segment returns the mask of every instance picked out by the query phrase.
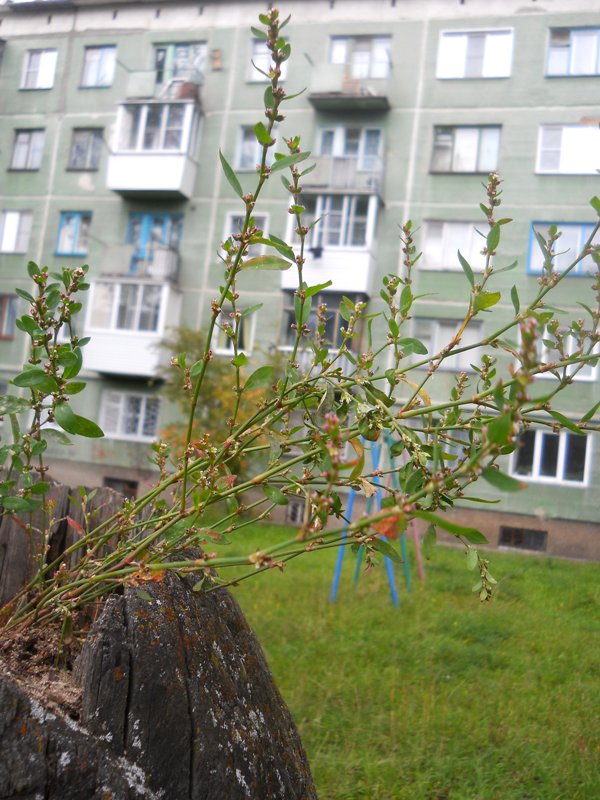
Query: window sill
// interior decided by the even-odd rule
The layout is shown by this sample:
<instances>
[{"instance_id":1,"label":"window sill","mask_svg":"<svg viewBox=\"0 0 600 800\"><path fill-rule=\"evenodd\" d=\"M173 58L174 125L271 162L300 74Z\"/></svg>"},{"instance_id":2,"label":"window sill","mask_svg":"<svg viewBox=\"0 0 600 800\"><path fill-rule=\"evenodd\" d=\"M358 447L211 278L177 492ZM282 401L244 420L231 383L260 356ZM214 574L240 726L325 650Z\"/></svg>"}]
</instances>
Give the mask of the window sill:
<instances>
[{"instance_id":1,"label":"window sill","mask_svg":"<svg viewBox=\"0 0 600 800\"><path fill-rule=\"evenodd\" d=\"M105 438L109 440L120 441L126 441L134 443L146 444L150 444L156 440L156 436L147 437L143 436L126 435L107 433L105 431Z\"/></svg>"},{"instance_id":2,"label":"window sill","mask_svg":"<svg viewBox=\"0 0 600 800\"><path fill-rule=\"evenodd\" d=\"M6 172L13 173L26 173L39 172L41 167L25 168L20 168L8 167Z\"/></svg>"},{"instance_id":3,"label":"window sill","mask_svg":"<svg viewBox=\"0 0 600 800\"><path fill-rule=\"evenodd\" d=\"M84 253L80 252L61 252L55 251L53 254L54 257L58 257L65 258L63 257L76 258L87 258L89 255L88 251Z\"/></svg>"},{"instance_id":4,"label":"window sill","mask_svg":"<svg viewBox=\"0 0 600 800\"><path fill-rule=\"evenodd\" d=\"M542 176L550 175L548 176L584 177L588 176L597 178L598 174L596 170L589 172L570 172L556 171L536 170L534 174Z\"/></svg>"},{"instance_id":5,"label":"window sill","mask_svg":"<svg viewBox=\"0 0 600 800\"><path fill-rule=\"evenodd\" d=\"M99 167L75 167L67 166L65 171L70 172L99 172Z\"/></svg>"},{"instance_id":6,"label":"window sill","mask_svg":"<svg viewBox=\"0 0 600 800\"><path fill-rule=\"evenodd\" d=\"M97 89L108 89L112 88L113 84L108 84L106 85L80 85L79 84L78 89L82 90Z\"/></svg>"},{"instance_id":7,"label":"window sill","mask_svg":"<svg viewBox=\"0 0 600 800\"><path fill-rule=\"evenodd\" d=\"M51 86L53 87L19 87L19 91L27 92L34 91L50 91L55 87Z\"/></svg>"},{"instance_id":8,"label":"window sill","mask_svg":"<svg viewBox=\"0 0 600 800\"><path fill-rule=\"evenodd\" d=\"M582 489L588 488L588 483L580 481L570 481L562 479L525 475L510 472L511 477L515 478L516 480L543 485L558 487L562 486L570 488L574 488L574 487Z\"/></svg>"},{"instance_id":9,"label":"window sill","mask_svg":"<svg viewBox=\"0 0 600 800\"><path fill-rule=\"evenodd\" d=\"M491 81L489 80L495 81L506 80L510 79L513 75L503 75L501 76L464 76L460 77L456 76L436 76L436 79L446 81Z\"/></svg>"},{"instance_id":10,"label":"window sill","mask_svg":"<svg viewBox=\"0 0 600 800\"><path fill-rule=\"evenodd\" d=\"M548 79L553 79L574 78L578 79L583 78L600 78L600 72L598 73L570 74L571 73L549 74L545 74L544 77Z\"/></svg>"},{"instance_id":11,"label":"window sill","mask_svg":"<svg viewBox=\"0 0 600 800\"><path fill-rule=\"evenodd\" d=\"M484 175L485 176L489 175L491 172L495 172L498 170L498 166L494 167L489 170L479 171L465 171L443 170L436 170L430 169L428 174L435 175L458 175L463 176L467 175L478 176Z\"/></svg>"}]
</instances>

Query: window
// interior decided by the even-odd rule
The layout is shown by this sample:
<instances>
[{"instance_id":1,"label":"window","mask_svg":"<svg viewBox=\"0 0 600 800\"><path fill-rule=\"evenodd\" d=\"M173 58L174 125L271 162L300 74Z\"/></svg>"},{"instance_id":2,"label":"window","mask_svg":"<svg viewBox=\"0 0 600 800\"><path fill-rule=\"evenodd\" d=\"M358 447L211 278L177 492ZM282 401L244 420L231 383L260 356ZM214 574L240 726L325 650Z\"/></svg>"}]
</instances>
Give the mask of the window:
<instances>
[{"instance_id":1,"label":"window","mask_svg":"<svg viewBox=\"0 0 600 800\"><path fill-rule=\"evenodd\" d=\"M271 68L271 62L272 54L264 40L252 39L251 60L251 71L249 77L249 81L264 82L268 80L268 75ZM281 65L281 73L280 80L285 80L287 73L287 69L288 61L284 61Z\"/></svg>"},{"instance_id":2,"label":"window","mask_svg":"<svg viewBox=\"0 0 600 800\"><path fill-rule=\"evenodd\" d=\"M103 129L99 128L79 128L73 130L68 166L69 170L87 170L91 171L99 168L103 139Z\"/></svg>"},{"instance_id":3,"label":"window","mask_svg":"<svg viewBox=\"0 0 600 800\"><path fill-rule=\"evenodd\" d=\"M561 235L553 247L556 253L553 262L553 271L560 272L567 268L571 263L582 251L586 242L593 230L593 225L585 223L556 223ZM548 229L552 223L534 223L531 230L528 265L528 272L536 274L542 272L544 260L542 252L534 234L539 232L546 240L548 236ZM595 267L591 256L587 256L579 262L569 275L586 275L594 271ZM596 237L594 245L600 244L600 237Z\"/></svg>"},{"instance_id":4,"label":"window","mask_svg":"<svg viewBox=\"0 0 600 800\"><path fill-rule=\"evenodd\" d=\"M57 60L57 49L48 49L46 50L28 50L25 55L21 79L21 89L49 89L53 87Z\"/></svg>"},{"instance_id":5,"label":"window","mask_svg":"<svg viewBox=\"0 0 600 800\"><path fill-rule=\"evenodd\" d=\"M191 141L190 132L195 117L193 104L182 102L170 102L168 103L142 104L129 104L122 106L118 142L118 151L157 152L186 152Z\"/></svg>"},{"instance_id":6,"label":"window","mask_svg":"<svg viewBox=\"0 0 600 800\"><path fill-rule=\"evenodd\" d=\"M237 344L238 352L251 353L253 347L256 319L256 314L247 315L244 309L238 309L239 315L237 325L232 310L223 309L218 317L211 344L218 355L234 355L234 345L232 336L237 326Z\"/></svg>"},{"instance_id":7,"label":"window","mask_svg":"<svg viewBox=\"0 0 600 800\"><path fill-rule=\"evenodd\" d=\"M38 170L41 165L44 142L44 129L24 129L15 131L15 137L10 167L11 170Z\"/></svg>"},{"instance_id":8,"label":"window","mask_svg":"<svg viewBox=\"0 0 600 800\"><path fill-rule=\"evenodd\" d=\"M547 540L547 531L515 527L501 526L498 546L512 547L521 549L542 551L546 550Z\"/></svg>"},{"instance_id":9,"label":"window","mask_svg":"<svg viewBox=\"0 0 600 800\"><path fill-rule=\"evenodd\" d=\"M310 336L314 337L317 332L318 318L317 310L319 305L326 304L324 341L332 349L339 347L343 340L340 330L346 324L340 312L340 307L343 298L342 294L331 292L323 292L314 296L309 317L306 323L310 331ZM284 304L280 345L283 348L293 347L296 336L296 331L290 327L295 323L294 292L285 291L284 296ZM350 295L349 299L354 303L363 301L365 297L358 295ZM348 346L353 350L359 346L356 338Z\"/></svg>"},{"instance_id":10,"label":"window","mask_svg":"<svg viewBox=\"0 0 600 800\"><path fill-rule=\"evenodd\" d=\"M305 503L300 500L290 500L285 510L285 521L294 524L299 525L304 521L305 507Z\"/></svg>"},{"instance_id":11,"label":"window","mask_svg":"<svg viewBox=\"0 0 600 800\"><path fill-rule=\"evenodd\" d=\"M434 130L434 142L431 168L431 172L472 173L488 173L496 170L498 166L500 135L501 128L497 126L472 126L458 127L436 126Z\"/></svg>"},{"instance_id":12,"label":"window","mask_svg":"<svg viewBox=\"0 0 600 800\"><path fill-rule=\"evenodd\" d=\"M330 64L344 64L347 68L347 77L354 79L366 79L387 78L390 72L391 62L390 52L391 44L391 37L387 36L374 37L366 36L356 37L332 37L330 43Z\"/></svg>"},{"instance_id":13,"label":"window","mask_svg":"<svg viewBox=\"0 0 600 800\"><path fill-rule=\"evenodd\" d=\"M322 195L317 197L309 196L303 197L302 203L306 210L303 225L310 226L314 220L320 220L310 232L307 241L309 247L315 249L334 247L366 247L370 240L368 233L369 227L370 198L366 195Z\"/></svg>"},{"instance_id":14,"label":"window","mask_svg":"<svg viewBox=\"0 0 600 800\"><path fill-rule=\"evenodd\" d=\"M462 271L457 253L459 249L474 271L482 271L485 267L485 257L481 254L485 244L485 240L476 230L475 223L467 222L433 221L425 221L422 261L420 265L422 269Z\"/></svg>"},{"instance_id":15,"label":"window","mask_svg":"<svg viewBox=\"0 0 600 800\"><path fill-rule=\"evenodd\" d=\"M112 391L108 391L103 393L101 411L101 426L108 438L150 441L156 436L160 402L159 398L144 394Z\"/></svg>"},{"instance_id":16,"label":"window","mask_svg":"<svg viewBox=\"0 0 600 800\"><path fill-rule=\"evenodd\" d=\"M93 286L93 301L90 305L90 327L95 329L142 332L159 332L162 312L163 304L163 286L156 284L143 284L128 282L117 283L98 280Z\"/></svg>"},{"instance_id":17,"label":"window","mask_svg":"<svg viewBox=\"0 0 600 800\"><path fill-rule=\"evenodd\" d=\"M556 331L562 340L561 348L558 347L557 336L545 328L537 341L538 357L540 365L555 363L583 351L587 352L589 345L589 340L584 337L578 337L576 333L563 330ZM574 380L590 381L595 380L597 372L597 364L590 362L577 369L576 365L570 365L566 367L566 374L572 376ZM551 371L539 373L538 378L551 378L555 377ZM600 353L599 347L594 347L594 353ZM559 368L558 373L562 376L564 368Z\"/></svg>"},{"instance_id":18,"label":"window","mask_svg":"<svg viewBox=\"0 0 600 800\"><path fill-rule=\"evenodd\" d=\"M133 245L131 272L134 273L144 266L151 264L156 261L158 254L166 255L165 251L178 252L182 232L183 216L175 214L136 214L130 214L127 237L127 243Z\"/></svg>"},{"instance_id":19,"label":"window","mask_svg":"<svg viewBox=\"0 0 600 800\"><path fill-rule=\"evenodd\" d=\"M7 211L2 212L0 216L0 252L5 253L26 253L27 251L32 225L32 211Z\"/></svg>"},{"instance_id":20,"label":"window","mask_svg":"<svg viewBox=\"0 0 600 800\"><path fill-rule=\"evenodd\" d=\"M550 29L547 65L547 75L552 76L575 76L600 75L600 28L583 28L579 29L561 28Z\"/></svg>"},{"instance_id":21,"label":"window","mask_svg":"<svg viewBox=\"0 0 600 800\"><path fill-rule=\"evenodd\" d=\"M175 79L185 80L195 84L202 84L206 53L206 44L202 42L189 42L187 43L178 43L160 44L155 46L155 73L157 86L165 86Z\"/></svg>"},{"instance_id":22,"label":"window","mask_svg":"<svg viewBox=\"0 0 600 800\"><path fill-rule=\"evenodd\" d=\"M496 78L509 77L511 73L513 34L512 30L492 30L490 31L442 32L439 44L436 76L443 79L486 78Z\"/></svg>"},{"instance_id":23,"label":"window","mask_svg":"<svg viewBox=\"0 0 600 800\"><path fill-rule=\"evenodd\" d=\"M130 499L134 499L137 497L138 485L138 481L127 480L119 478L105 477L103 480L103 486L112 489L120 494L124 497Z\"/></svg>"},{"instance_id":24,"label":"window","mask_svg":"<svg viewBox=\"0 0 600 800\"><path fill-rule=\"evenodd\" d=\"M224 235L224 239L229 239L232 235L240 232L244 223L245 217L241 215L231 213L227 215ZM267 236L268 219L266 215L254 215L254 226L258 229L262 231L264 236ZM263 254L264 250L264 245L260 244L253 244L248 249L248 257L254 257Z\"/></svg>"},{"instance_id":25,"label":"window","mask_svg":"<svg viewBox=\"0 0 600 800\"><path fill-rule=\"evenodd\" d=\"M319 156L330 156L334 158L348 160L355 164L359 170L370 171L381 169L381 147L382 133L380 129L370 128L356 128L336 127L321 130L319 135L318 152Z\"/></svg>"},{"instance_id":26,"label":"window","mask_svg":"<svg viewBox=\"0 0 600 800\"><path fill-rule=\"evenodd\" d=\"M600 128L596 125L545 125L540 127L538 141L537 172L546 173L581 174L596 174L600 166Z\"/></svg>"},{"instance_id":27,"label":"window","mask_svg":"<svg viewBox=\"0 0 600 800\"><path fill-rule=\"evenodd\" d=\"M540 429L528 429L520 435L518 445L512 457L511 471L513 475L541 482L583 484L587 483L586 473L587 467L588 438L585 434L579 435L566 431L558 433Z\"/></svg>"},{"instance_id":28,"label":"window","mask_svg":"<svg viewBox=\"0 0 600 800\"><path fill-rule=\"evenodd\" d=\"M431 359L450 343L460 328L463 320L422 318L414 318L413 329L413 336L422 342L427 349ZM448 356L441 362L440 369L444 370L467 371L472 371L471 363L478 363L480 356L480 348L474 348L467 351L458 353ZM478 321L472 321L465 330L457 347L461 348L475 344L483 338L483 324ZM422 358L419 354L418 361Z\"/></svg>"},{"instance_id":29,"label":"window","mask_svg":"<svg viewBox=\"0 0 600 800\"><path fill-rule=\"evenodd\" d=\"M116 62L116 47L112 45L100 46L86 47L84 53L84 60L80 86L85 88L104 87L108 87L112 85Z\"/></svg>"},{"instance_id":30,"label":"window","mask_svg":"<svg viewBox=\"0 0 600 800\"><path fill-rule=\"evenodd\" d=\"M259 143L252 126L241 126L239 135L237 155L237 169L247 171L255 171L261 161L262 153L262 147Z\"/></svg>"},{"instance_id":31,"label":"window","mask_svg":"<svg viewBox=\"0 0 600 800\"><path fill-rule=\"evenodd\" d=\"M15 295L0 294L0 338L5 339L10 339L14 338L17 304L17 299Z\"/></svg>"},{"instance_id":32,"label":"window","mask_svg":"<svg viewBox=\"0 0 600 800\"><path fill-rule=\"evenodd\" d=\"M59 230L56 247L56 255L77 255L84 256L88 254L89 235L89 231L91 224L92 212L61 212L59 224Z\"/></svg>"}]
</instances>

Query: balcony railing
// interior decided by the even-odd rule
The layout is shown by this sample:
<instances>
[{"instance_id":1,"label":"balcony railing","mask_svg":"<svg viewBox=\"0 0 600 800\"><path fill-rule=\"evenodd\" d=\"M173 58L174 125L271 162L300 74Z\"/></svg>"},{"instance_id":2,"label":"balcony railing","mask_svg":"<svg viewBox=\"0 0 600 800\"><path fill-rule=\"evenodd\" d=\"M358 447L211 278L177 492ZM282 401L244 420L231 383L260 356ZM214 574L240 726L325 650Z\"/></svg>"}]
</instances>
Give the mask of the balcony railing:
<instances>
[{"instance_id":1,"label":"balcony railing","mask_svg":"<svg viewBox=\"0 0 600 800\"><path fill-rule=\"evenodd\" d=\"M101 264L101 275L133 276L169 282L176 282L178 277L180 253L175 248L164 246L149 247L142 251L130 244L125 245L117 245L106 248Z\"/></svg>"},{"instance_id":2,"label":"balcony railing","mask_svg":"<svg viewBox=\"0 0 600 800\"><path fill-rule=\"evenodd\" d=\"M313 366L315 355L312 349L302 349L297 352L296 357L296 362L301 373L317 375L321 370L323 365ZM351 362L347 357L342 355L335 362L334 368L341 367L343 376L347 376L352 372L356 365ZM278 346L279 351L289 357L293 348L287 345ZM332 360L336 354L336 350L333 349L329 351L329 359Z\"/></svg>"},{"instance_id":3,"label":"balcony railing","mask_svg":"<svg viewBox=\"0 0 600 800\"><path fill-rule=\"evenodd\" d=\"M373 253L367 248L339 247L314 248L305 252L305 262L303 268L303 279L310 286L329 280L333 281L329 291L348 293L362 293L370 296L372 290L373 276L375 271ZM288 270L281 273L281 288L285 290L297 290L297 276L293 270Z\"/></svg>"},{"instance_id":4,"label":"balcony railing","mask_svg":"<svg viewBox=\"0 0 600 800\"><path fill-rule=\"evenodd\" d=\"M339 156L323 155L315 158L316 166L312 172L303 177L302 184L305 191L318 190L342 190L346 192L354 192L362 194L374 194L383 195L383 165L381 159L377 157L360 158L356 156Z\"/></svg>"},{"instance_id":5,"label":"balcony railing","mask_svg":"<svg viewBox=\"0 0 600 800\"><path fill-rule=\"evenodd\" d=\"M341 64L322 64L313 66L311 73L310 89L308 99L315 109L321 111L388 111L391 107L388 95L390 86L390 77L353 77L350 65Z\"/></svg>"}]
</instances>

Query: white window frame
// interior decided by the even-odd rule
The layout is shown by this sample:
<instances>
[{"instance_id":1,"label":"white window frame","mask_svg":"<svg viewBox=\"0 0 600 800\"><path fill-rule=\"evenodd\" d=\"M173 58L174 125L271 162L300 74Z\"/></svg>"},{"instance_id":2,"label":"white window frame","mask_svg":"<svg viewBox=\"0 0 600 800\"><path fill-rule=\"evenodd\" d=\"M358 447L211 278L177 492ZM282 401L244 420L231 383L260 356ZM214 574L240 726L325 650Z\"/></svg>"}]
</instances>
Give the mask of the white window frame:
<instances>
[{"instance_id":1,"label":"white window frame","mask_svg":"<svg viewBox=\"0 0 600 800\"><path fill-rule=\"evenodd\" d=\"M184 80L198 85L202 83L204 77L207 49L207 41L186 41L184 42L167 42L154 44L154 69L156 76L156 83L158 87L165 87L175 79ZM164 52L164 62L159 65L158 52ZM186 49L185 65L181 63L180 54Z\"/></svg>"},{"instance_id":2,"label":"white window frame","mask_svg":"<svg viewBox=\"0 0 600 800\"><path fill-rule=\"evenodd\" d=\"M510 28L457 31L441 31L439 40L436 73L437 79L493 79L510 77L512 70L514 31ZM481 60L481 65L477 64L471 69L476 40L484 42L480 53L475 53L477 61ZM471 59L468 51L471 50Z\"/></svg>"},{"instance_id":3,"label":"white window frame","mask_svg":"<svg viewBox=\"0 0 600 800\"><path fill-rule=\"evenodd\" d=\"M3 210L0 216L0 253L26 253L29 245L29 241L32 227L33 215L31 211L27 210L11 210Z\"/></svg>"},{"instance_id":4,"label":"white window frame","mask_svg":"<svg viewBox=\"0 0 600 800\"><path fill-rule=\"evenodd\" d=\"M365 36L330 36L329 63L334 64L341 64L346 66L347 72L346 78L357 80L372 79L388 79L391 69L391 35L376 36L367 35Z\"/></svg>"},{"instance_id":5,"label":"white window frame","mask_svg":"<svg viewBox=\"0 0 600 800\"><path fill-rule=\"evenodd\" d=\"M427 347L429 360L433 360L442 349L449 344L460 328L463 321L456 319L441 319L425 316L413 317L413 336L421 341ZM472 363L479 364L483 349L478 347L464 352L445 357L437 369L444 371L465 372L473 372ZM457 347L461 348L479 341L483 340L483 322L479 320L472 320L466 328ZM420 354L414 356L415 361L420 361L424 358Z\"/></svg>"},{"instance_id":6,"label":"white window frame","mask_svg":"<svg viewBox=\"0 0 600 800\"><path fill-rule=\"evenodd\" d=\"M97 171L99 167L104 132L102 128L74 128L72 132L72 136L67 169L71 171ZM76 141L79 136L83 141L83 148L85 152L84 164L81 166L75 163L76 159ZM98 163L94 163L96 158Z\"/></svg>"},{"instance_id":7,"label":"white window frame","mask_svg":"<svg viewBox=\"0 0 600 800\"><path fill-rule=\"evenodd\" d=\"M84 52L80 84L80 88L107 88L113 85L117 56L117 49L116 45L110 44L106 45L94 45L85 47Z\"/></svg>"},{"instance_id":8,"label":"white window frame","mask_svg":"<svg viewBox=\"0 0 600 800\"><path fill-rule=\"evenodd\" d=\"M117 332L121 335L140 336L156 336L163 333L167 302L168 285L135 281L96 281L91 287L86 330L101 332ZM141 319L147 308L144 302L144 291L157 288L160 290L157 319L155 327L150 329L140 327ZM133 309L133 324L126 327L119 325L119 313L121 306L122 287L134 287L138 289L134 303L129 307ZM98 298L100 286L107 286L113 294L106 299L110 302L105 309L108 324L101 324L93 318L98 310L103 317Z\"/></svg>"},{"instance_id":9,"label":"white window frame","mask_svg":"<svg viewBox=\"0 0 600 800\"><path fill-rule=\"evenodd\" d=\"M500 125L466 125L462 126L446 125L438 125L434 127L433 144L430 172L436 174L486 174L498 170L502 129ZM474 156L474 163L463 167L460 159L464 157L465 151ZM487 153L485 148L495 145L495 159L485 163L491 152ZM439 161L446 159L445 152L449 157L448 167L440 166ZM490 140L484 148L485 139Z\"/></svg>"},{"instance_id":10,"label":"white window frame","mask_svg":"<svg viewBox=\"0 0 600 800\"><path fill-rule=\"evenodd\" d=\"M235 352L232 339L228 335L225 329L229 326L233 332L235 321L231 308L223 308L217 320L211 342L212 349L216 355L233 357ZM251 356L254 346L257 312L244 316L244 308L240 307L236 310L241 314L238 324L238 347L237 352ZM239 339L243 339L243 348L239 344Z\"/></svg>"},{"instance_id":11,"label":"white window frame","mask_svg":"<svg viewBox=\"0 0 600 800\"><path fill-rule=\"evenodd\" d=\"M550 331L545 330L537 341L538 358L541 365L553 363L560 360L561 357L557 350L548 346L544 341L552 341ZM598 373L598 365L586 364L577 371L577 365L573 364L566 367L566 374L571 377L575 381L590 382L596 380ZM577 343L576 338L572 335L567 335L565 342L565 356L572 356L577 349ZM536 375L536 379L556 379L552 372L543 372ZM600 344L593 349L600 357ZM559 368L559 373L562 374L563 368Z\"/></svg>"},{"instance_id":12,"label":"white window frame","mask_svg":"<svg viewBox=\"0 0 600 800\"><path fill-rule=\"evenodd\" d=\"M333 321L330 326L332 335L328 348L330 352L335 353L340 345L343 338L340 332L340 327L347 327L340 311L343 296L347 296L353 303L363 302L367 299L363 293L321 292L312 297L311 309L306 323L312 336L316 328L317 309L320 304L327 304L327 318ZM283 303L279 350L283 352L288 352L292 350L296 334L291 326L295 321L295 315L294 292L286 290L283 294ZM358 336L347 343L349 348L354 352L360 348ZM307 352L312 360L314 355L309 347Z\"/></svg>"},{"instance_id":13,"label":"white window frame","mask_svg":"<svg viewBox=\"0 0 600 800\"><path fill-rule=\"evenodd\" d=\"M62 211L60 215L58 232L55 250L55 255L68 256L87 256L89 248L89 235L92 219L92 211ZM65 236L65 229L69 224L72 228L71 236L72 240L72 245L70 249L63 246L63 239Z\"/></svg>"},{"instance_id":14,"label":"white window frame","mask_svg":"<svg viewBox=\"0 0 600 800\"><path fill-rule=\"evenodd\" d=\"M260 164L262 156L262 147L257 138L252 125L240 125L238 132L236 147L235 163L237 171L248 172L256 172L257 168ZM274 148L268 148L266 163L269 167L273 162L274 154Z\"/></svg>"},{"instance_id":15,"label":"white window frame","mask_svg":"<svg viewBox=\"0 0 600 800\"><path fill-rule=\"evenodd\" d=\"M321 195L305 195L301 200L306 209L303 215L304 224L308 226L315 220L319 220L309 233L306 242L308 248L319 248L323 250L337 250L368 251L372 243L376 222L378 200L375 195L355 194L325 194ZM330 226L332 210L331 205L342 199L340 231L337 244L332 244L327 241ZM361 244L350 244L355 223L364 219L365 228L365 242ZM366 217L356 215L356 206L359 200L367 201L367 212ZM290 233L295 229L294 221L290 219Z\"/></svg>"},{"instance_id":16,"label":"white window frame","mask_svg":"<svg viewBox=\"0 0 600 800\"><path fill-rule=\"evenodd\" d=\"M54 83L58 53L57 49L31 49L26 51L23 62L20 87L23 90L44 90L51 89ZM31 62L39 61L35 65Z\"/></svg>"},{"instance_id":17,"label":"white window frame","mask_svg":"<svg viewBox=\"0 0 600 800\"><path fill-rule=\"evenodd\" d=\"M236 212L228 212L226 216L223 238L225 240L240 232L245 216ZM255 227L263 231L263 237L268 239L269 216L266 214L253 214ZM266 247L261 244L254 244L249 247L248 252L248 258L255 257L264 254Z\"/></svg>"},{"instance_id":18,"label":"white window frame","mask_svg":"<svg viewBox=\"0 0 600 800\"><path fill-rule=\"evenodd\" d=\"M333 126L320 129L318 136L318 156L326 158L341 159L354 162L356 171L367 172L379 171L382 166L381 155L382 151L383 133L381 128L366 126ZM378 138L377 155L367 154L367 139L369 135L376 133ZM359 132L357 152L352 152L348 145L348 131ZM330 134L331 148L325 146L325 140ZM327 148L331 152L324 152Z\"/></svg>"},{"instance_id":19,"label":"white window frame","mask_svg":"<svg viewBox=\"0 0 600 800\"><path fill-rule=\"evenodd\" d=\"M527 270L528 274L540 274L543 270L543 255L535 236L533 232L538 231L546 240L548 236L548 229L554 223L563 234L555 243L554 247L556 254L553 263L553 271L560 272L569 266L571 262L583 249L584 245L593 229L593 223L539 222L533 222L531 226ZM569 274L569 276L588 276L595 272L596 268L591 255L581 260ZM593 244L600 245L600 236ZM568 238L573 246L569 247L567 243Z\"/></svg>"},{"instance_id":20,"label":"white window frame","mask_svg":"<svg viewBox=\"0 0 600 800\"><path fill-rule=\"evenodd\" d=\"M17 308L17 296L9 294L0 294L0 339L14 339L15 335L15 327Z\"/></svg>"},{"instance_id":21,"label":"white window frame","mask_svg":"<svg viewBox=\"0 0 600 800\"><path fill-rule=\"evenodd\" d=\"M536 172L543 174L568 174L573 175L582 174L597 175L600 165L600 129L597 124L593 125L569 124L554 124L539 126Z\"/></svg>"},{"instance_id":22,"label":"white window frame","mask_svg":"<svg viewBox=\"0 0 600 800\"><path fill-rule=\"evenodd\" d=\"M194 103L171 101L167 102L143 103L125 103L119 107L117 127L117 139L115 153L140 153L145 154L164 153L168 154L189 153L193 142L196 122L195 108ZM160 123L157 128L158 134L158 147L145 148L145 140L149 119L149 111L156 108L160 109ZM172 107L183 107L184 112L181 124L176 126L170 125L171 111ZM166 147L168 134L174 130L180 132L179 147ZM132 131L135 131L135 140L131 146L132 138Z\"/></svg>"},{"instance_id":23,"label":"white window frame","mask_svg":"<svg viewBox=\"0 0 600 800\"><path fill-rule=\"evenodd\" d=\"M462 272L462 268L458 259L457 250L459 250L474 272L482 272L485 268L485 257L482 253L486 241L476 229L478 223L472 222L437 220L426 220L424 225L423 248L423 254L421 259L418 263L419 268L427 270Z\"/></svg>"},{"instance_id":24,"label":"white window frame","mask_svg":"<svg viewBox=\"0 0 600 800\"><path fill-rule=\"evenodd\" d=\"M535 438L532 465L530 473L517 470L518 449L512 454L509 468L510 474L519 479L530 482L565 485L583 488L589 484L591 456L590 437L586 434L580 435L563 430L559 433L554 433L551 429L535 428L529 428L525 433L533 433ZM576 439L584 438L586 443L585 459L583 473L583 480L570 480L565 477L568 447L571 438ZM554 476L541 474L544 437L558 437L557 469Z\"/></svg>"},{"instance_id":25,"label":"white window frame","mask_svg":"<svg viewBox=\"0 0 600 800\"><path fill-rule=\"evenodd\" d=\"M272 53L268 48L265 41L260 39L252 39L250 47L250 70L248 76L248 82L266 83L269 80L268 75L272 62ZM281 74L279 80L283 81L287 78L288 59L280 65Z\"/></svg>"},{"instance_id":26,"label":"white window frame","mask_svg":"<svg viewBox=\"0 0 600 800\"><path fill-rule=\"evenodd\" d=\"M42 162L45 132L43 128L35 129L16 129L11 158L10 170L15 171L36 171L40 169Z\"/></svg>"},{"instance_id":27,"label":"white window frame","mask_svg":"<svg viewBox=\"0 0 600 800\"><path fill-rule=\"evenodd\" d=\"M575 77L596 76L600 75L600 27L579 28L549 28L546 67L546 75L552 77ZM579 49L584 38L588 40L592 46L590 54L590 67L582 71L578 66ZM562 35L564 43L556 43Z\"/></svg>"},{"instance_id":28,"label":"white window frame","mask_svg":"<svg viewBox=\"0 0 600 800\"><path fill-rule=\"evenodd\" d=\"M113 439L146 442L150 442L156 439L158 430L158 422L160 411L160 398L156 395L144 393L109 390L105 390L102 395L100 415L101 422L106 438ZM129 400L138 400L141 404L135 432L129 432L123 429L127 421L127 404ZM156 416L152 434L144 433L144 428L148 422L147 416L150 412ZM111 415L116 415L116 425L114 425ZM152 404L152 411L149 411L149 404Z\"/></svg>"}]
</instances>

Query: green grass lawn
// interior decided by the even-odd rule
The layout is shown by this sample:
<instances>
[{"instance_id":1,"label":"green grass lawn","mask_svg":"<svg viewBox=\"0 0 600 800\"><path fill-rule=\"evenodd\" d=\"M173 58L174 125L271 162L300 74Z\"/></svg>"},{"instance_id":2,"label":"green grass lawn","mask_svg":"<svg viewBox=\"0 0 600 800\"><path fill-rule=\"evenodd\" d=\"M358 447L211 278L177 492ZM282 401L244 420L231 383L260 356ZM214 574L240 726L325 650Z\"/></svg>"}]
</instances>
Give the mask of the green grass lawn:
<instances>
[{"instance_id":1,"label":"green grass lawn","mask_svg":"<svg viewBox=\"0 0 600 800\"><path fill-rule=\"evenodd\" d=\"M278 684L297 721L309 757L321 800L587 800L600 798L600 565L491 553L491 570L500 583L494 602L482 605L469 591L476 578L467 568L461 550L439 547L426 565L426 585L420 586L413 568L413 593L405 592L401 569L396 570L402 606L391 605L384 568L362 575L356 590L352 585L354 555L348 550L337 603L328 602L336 552L306 556L289 563L284 574L275 571L244 582L233 590L261 641ZM290 536L283 527L273 526L246 535L243 552Z\"/></svg>"}]
</instances>

